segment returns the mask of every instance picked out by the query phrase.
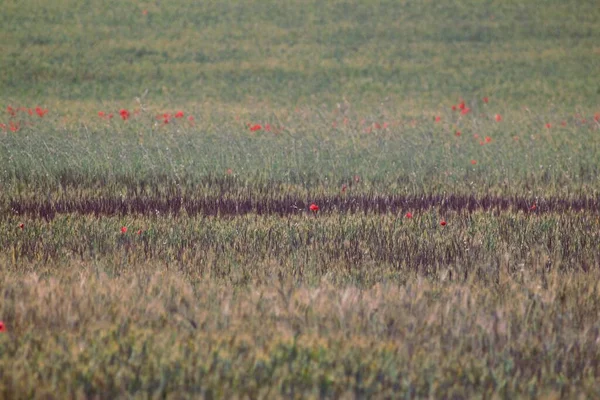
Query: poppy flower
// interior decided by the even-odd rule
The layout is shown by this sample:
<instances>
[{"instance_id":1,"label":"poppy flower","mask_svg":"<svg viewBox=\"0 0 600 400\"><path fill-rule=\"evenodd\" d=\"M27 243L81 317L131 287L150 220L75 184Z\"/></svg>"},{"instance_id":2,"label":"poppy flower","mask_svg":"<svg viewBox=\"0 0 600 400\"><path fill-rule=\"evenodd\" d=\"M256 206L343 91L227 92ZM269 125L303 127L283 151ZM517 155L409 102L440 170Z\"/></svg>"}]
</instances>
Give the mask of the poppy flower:
<instances>
[{"instance_id":1,"label":"poppy flower","mask_svg":"<svg viewBox=\"0 0 600 400\"><path fill-rule=\"evenodd\" d=\"M455 136L460 137L461 136L461 132L460 131L456 131L455 134Z\"/></svg>"},{"instance_id":2,"label":"poppy flower","mask_svg":"<svg viewBox=\"0 0 600 400\"><path fill-rule=\"evenodd\" d=\"M441 117L440 116L436 116L435 118L435 122L440 122L441 121Z\"/></svg>"},{"instance_id":3,"label":"poppy flower","mask_svg":"<svg viewBox=\"0 0 600 400\"><path fill-rule=\"evenodd\" d=\"M137 232L137 234L138 236L142 234L142 230L140 228Z\"/></svg>"},{"instance_id":4,"label":"poppy flower","mask_svg":"<svg viewBox=\"0 0 600 400\"><path fill-rule=\"evenodd\" d=\"M127 232L128 228L126 226L122 226L121 229L121 233L124 234Z\"/></svg>"},{"instance_id":5,"label":"poppy flower","mask_svg":"<svg viewBox=\"0 0 600 400\"><path fill-rule=\"evenodd\" d=\"M317 213L319 210L319 206L314 203L312 203L309 207L309 208L313 213Z\"/></svg>"},{"instance_id":6,"label":"poppy flower","mask_svg":"<svg viewBox=\"0 0 600 400\"><path fill-rule=\"evenodd\" d=\"M546 123L545 127L548 129L552 128L551 127L551 124L550 123Z\"/></svg>"},{"instance_id":7,"label":"poppy flower","mask_svg":"<svg viewBox=\"0 0 600 400\"><path fill-rule=\"evenodd\" d=\"M492 140L492 138L488 136L485 137L485 142L488 143L490 143Z\"/></svg>"},{"instance_id":8,"label":"poppy flower","mask_svg":"<svg viewBox=\"0 0 600 400\"><path fill-rule=\"evenodd\" d=\"M128 120L130 116L130 112L129 111L125 109L121 109L119 112L120 115L123 120Z\"/></svg>"},{"instance_id":9,"label":"poppy flower","mask_svg":"<svg viewBox=\"0 0 600 400\"><path fill-rule=\"evenodd\" d=\"M472 136L476 139L480 138L478 137L480 136L476 133Z\"/></svg>"},{"instance_id":10,"label":"poppy flower","mask_svg":"<svg viewBox=\"0 0 600 400\"><path fill-rule=\"evenodd\" d=\"M464 115L468 114L471 110L471 109L467 107L463 109L462 108L461 114Z\"/></svg>"},{"instance_id":11,"label":"poppy flower","mask_svg":"<svg viewBox=\"0 0 600 400\"><path fill-rule=\"evenodd\" d=\"M16 132L20 129L20 125L11 121L9 124L9 127L12 132Z\"/></svg>"},{"instance_id":12,"label":"poppy flower","mask_svg":"<svg viewBox=\"0 0 600 400\"><path fill-rule=\"evenodd\" d=\"M22 231L24 228L24 223L20 223L19 226L19 227Z\"/></svg>"},{"instance_id":13,"label":"poppy flower","mask_svg":"<svg viewBox=\"0 0 600 400\"><path fill-rule=\"evenodd\" d=\"M266 125L265 123L265 128L264 126L265 131L270 132L271 130L271 125L267 123Z\"/></svg>"},{"instance_id":14,"label":"poppy flower","mask_svg":"<svg viewBox=\"0 0 600 400\"><path fill-rule=\"evenodd\" d=\"M595 113L594 117L594 121L596 122L600 122L600 113Z\"/></svg>"},{"instance_id":15,"label":"poppy flower","mask_svg":"<svg viewBox=\"0 0 600 400\"><path fill-rule=\"evenodd\" d=\"M0 321L0 333L6 332L6 327L3 321Z\"/></svg>"},{"instance_id":16,"label":"poppy flower","mask_svg":"<svg viewBox=\"0 0 600 400\"><path fill-rule=\"evenodd\" d=\"M39 117L44 117L44 115L48 113L48 111L47 109L43 109L39 106L35 108L35 110Z\"/></svg>"},{"instance_id":17,"label":"poppy flower","mask_svg":"<svg viewBox=\"0 0 600 400\"><path fill-rule=\"evenodd\" d=\"M496 114L495 116L495 120L498 122L502 121L502 116L500 114Z\"/></svg>"},{"instance_id":18,"label":"poppy flower","mask_svg":"<svg viewBox=\"0 0 600 400\"><path fill-rule=\"evenodd\" d=\"M258 131L262 129L262 126L259 124L253 124L255 125L251 125L249 129L253 132Z\"/></svg>"},{"instance_id":19,"label":"poppy flower","mask_svg":"<svg viewBox=\"0 0 600 400\"><path fill-rule=\"evenodd\" d=\"M447 224L445 220L442 220L440 223L441 226L446 226Z\"/></svg>"},{"instance_id":20,"label":"poppy flower","mask_svg":"<svg viewBox=\"0 0 600 400\"><path fill-rule=\"evenodd\" d=\"M188 121L193 123L195 119L193 116L189 116L188 119Z\"/></svg>"},{"instance_id":21,"label":"poppy flower","mask_svg":"<svg viewBox=\"0 0 600 400\"><path fill-rule=\"evenodd\" d=\"M488 97L483 97L483 102L487 104L489 100Z\"/></svg>"},{"instance_id":22,"label":"poppy flower","mask_svg":"<svg viewBox=\"0 0 600 400\"><path fill-rule=\"evenodd\" d=\"M459 109L462 110L468 109L467 108L464 101L461 101L459 105Z\"/></svg>"},{"instance_id":23,"label":"poppy flower","mask_svg":"<svg viewBox=\"0 0 600 400\"><path fill-rule=\"evenodd\" d=\"M381 129L381 125L380 124L376 122L374 125L374 128L377 129Z\"/></svg>"},{"instance_id":24,"label":"poppy flower","mask_svg":"<svg viewBox=\"0 0 600 400\"><path fill-rule=\"evenodd\" d=\"M456 105L454 105L451 107L452 111L456 111L457 109Z\"/></svg>"},{"instance_id":25,"label":"poppy flower","mask_svg":"<svg viewBox=\"0 0 600 400\"><path fill-rule=\"evenodd\" d=\"M531 209L532 211L536 210L537 207L535 203L530 207L530 211Z\"/></svg>"},{"instance_id":26,"label":"poppy flower","mask_svg":"<svg viewBox=\"0 0 600 400\"><path fill-rule=\"evenodd\" d=\"M472 161L471 159L471 164L474 165L478 164L477 163L477 161L473 159Z\"/></svg>"},{"instance_id":27,"label":"poppy flower","mask_svg":"<svg viewBox=\"0 0 600 400\"><path fill-rule=\"evenodd\" d=\"M104 118L106 116L105 112L101 111L100 112L99 110L98 115L100 118Z\"/></svg>"},{"instance_id":28,"label":"poppy flower","mask_svg":"<svg viewBox=\"0 0 600 400\"><path fill-rule=\"evenodd\" d=\"M0 129L3 129L1 130L6 131L6 124L0 123Z\"/></svg>"},{"instance_id":29,"label":"poppy flower","mask_svg":"<svg viewBox=\"0 0 600 400\"><path fill-rule=\"evenodd\" d=\"M409 219L413 217L412 213L408 212L404 215L406 216L404 217Z\"/></svg>"},{"instance_id":30,"label":"poppy flower","mask_svg":"<svg viewBox=\"0 0 600 400\"><path fill-rule=\"evenodd\" d=\"M15 116L16 115L16 111L13 107L9 106L7 106L6 110L8 111L6 112L12 116Z\"/></svg>"},{"instance_id":31,"label":"poppy flower","mask_svg":"<svg viewBox=\"0 0 600 400\"><path fill-rule=\"evenodd\" d=\"M184 112L182 111L177 111L174 116L176 117L174 118L183 118L184 116Z\"/></svg>"}]
</instances>

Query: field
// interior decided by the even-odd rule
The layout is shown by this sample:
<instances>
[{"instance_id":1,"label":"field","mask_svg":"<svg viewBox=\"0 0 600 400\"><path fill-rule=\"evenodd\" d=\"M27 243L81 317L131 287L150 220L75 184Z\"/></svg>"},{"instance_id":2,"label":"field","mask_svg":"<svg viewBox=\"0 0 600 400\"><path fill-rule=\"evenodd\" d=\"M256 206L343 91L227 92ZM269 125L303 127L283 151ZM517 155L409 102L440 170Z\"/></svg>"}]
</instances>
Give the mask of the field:
<instances>
[{"instance_id":1,"label":"field","mask_svg":"<svg viewBox=\"0 0 600 400\"><path fill-rule=\"evenodd\" d=\"M0 21L0 398L591 398L600 398L600 19L600 9L595 1L335 1L295 0L130 2L3 0Z\"/></svg>"}]
</instances>

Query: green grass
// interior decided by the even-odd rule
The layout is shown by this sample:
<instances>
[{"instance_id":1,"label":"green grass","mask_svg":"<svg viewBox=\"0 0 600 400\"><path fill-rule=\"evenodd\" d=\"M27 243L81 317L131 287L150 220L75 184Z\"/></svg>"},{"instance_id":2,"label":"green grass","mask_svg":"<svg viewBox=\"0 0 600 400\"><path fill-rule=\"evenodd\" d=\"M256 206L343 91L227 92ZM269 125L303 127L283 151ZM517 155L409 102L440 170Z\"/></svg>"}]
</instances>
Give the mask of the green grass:
<instances>
[{"instance_id":1,"label":"green grass","mask_svg":"<svg viewBox=\"0 0 600 400\"><path fill-rule=\"evenodd\" d=\"M594 2L398 1L370 2L270 1L76 2L3 1L0 23L0 316L7 330L0 333L0 398L594 398L600 391L598 276L600 269L600 88L596 75L600 68L600 10ZM463 100L470 111L451 110ZM127 121L119 117L121 108L131 112ZM39 117L36 105L49 112Z\"/></svg>"}]
</instances>

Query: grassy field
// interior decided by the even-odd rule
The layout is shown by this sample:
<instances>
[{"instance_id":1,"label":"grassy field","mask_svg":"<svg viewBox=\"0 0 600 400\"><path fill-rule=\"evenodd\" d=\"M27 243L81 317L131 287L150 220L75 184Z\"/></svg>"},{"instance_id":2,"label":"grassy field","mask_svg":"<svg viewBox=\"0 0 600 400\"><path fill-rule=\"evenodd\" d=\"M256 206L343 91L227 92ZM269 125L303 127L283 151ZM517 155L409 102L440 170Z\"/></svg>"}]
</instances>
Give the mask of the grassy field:
<instances>
[{"instance_id":1,"label":"grassy field","mask_svg":"<svg viewBox=\"0 0 600 400\"><path fill-rule=\"evenodd\" d=\"M0 398L600 398L600 146L600 9L594 1L362 1L137 2L53 0L2 1L0 24L0 322Z\"/></svg>"}]
</instances>

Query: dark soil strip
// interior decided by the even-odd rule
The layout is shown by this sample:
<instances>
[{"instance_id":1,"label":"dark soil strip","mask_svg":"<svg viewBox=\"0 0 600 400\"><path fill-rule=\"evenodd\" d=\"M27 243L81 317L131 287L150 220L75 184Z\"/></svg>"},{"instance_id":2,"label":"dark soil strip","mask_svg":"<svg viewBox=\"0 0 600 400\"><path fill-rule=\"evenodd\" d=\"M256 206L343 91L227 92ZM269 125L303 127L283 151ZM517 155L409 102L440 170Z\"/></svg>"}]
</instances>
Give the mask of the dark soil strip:
<instances>
[{"instance_id":1,"label":"dark soil strip","mask_svg":"<svg viewBox=\"0 0 600 400\"><path fill-rule=\"evenodd\" d=\"M135 214L146 215L178 215L185 211L189 215L224 216L234 216L252 213L260 215L285 215L309 212L308 206L313 202L320 207L320 213L340 212L345 213L400 213L420 211L435 208L441 211L473 212L478 210L497 212L510 210L530 213L577 212L600 213L600 197L587 197L570 199L558 198L535 199L520 197L507 197L451 195L427 195L421 196L365 194L359 195L318 196L308 199L284 195L280 196L254 198L250 196L237 198L176 196L172 197L139 196L125 197L108 197L48 200L11 200L9 213L37 218L53 219L57 214L75 213L102 216Z\"/></svg>"}]
</instances>

